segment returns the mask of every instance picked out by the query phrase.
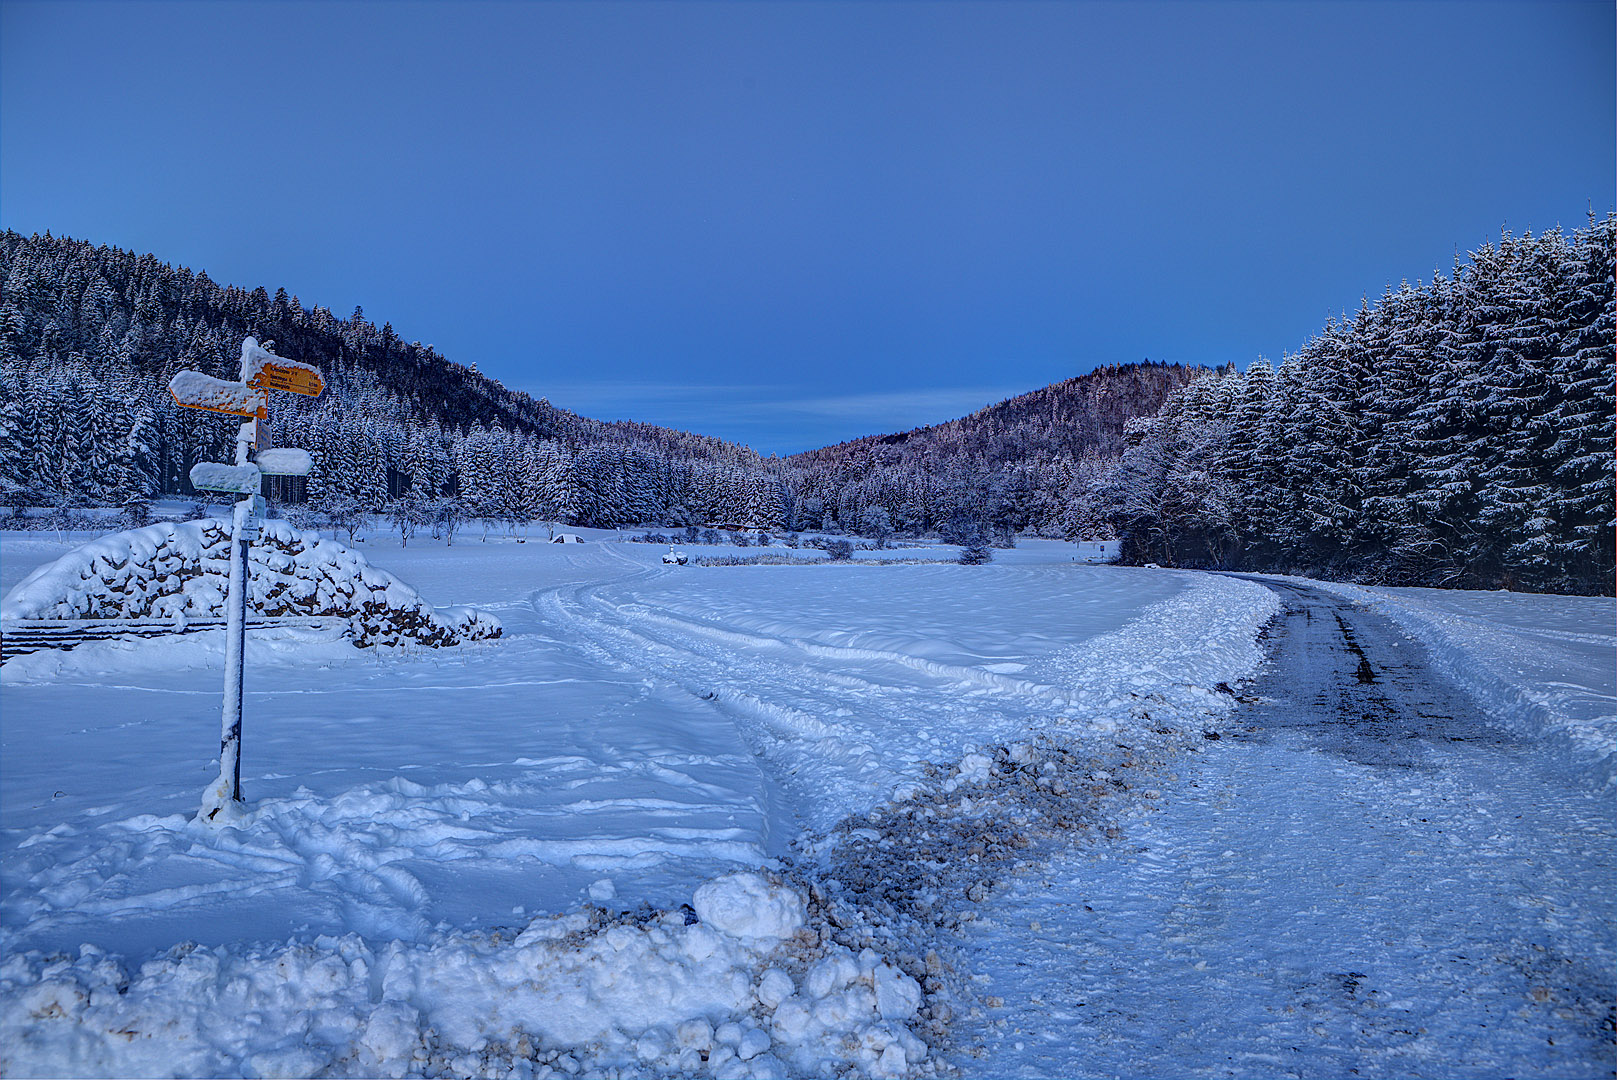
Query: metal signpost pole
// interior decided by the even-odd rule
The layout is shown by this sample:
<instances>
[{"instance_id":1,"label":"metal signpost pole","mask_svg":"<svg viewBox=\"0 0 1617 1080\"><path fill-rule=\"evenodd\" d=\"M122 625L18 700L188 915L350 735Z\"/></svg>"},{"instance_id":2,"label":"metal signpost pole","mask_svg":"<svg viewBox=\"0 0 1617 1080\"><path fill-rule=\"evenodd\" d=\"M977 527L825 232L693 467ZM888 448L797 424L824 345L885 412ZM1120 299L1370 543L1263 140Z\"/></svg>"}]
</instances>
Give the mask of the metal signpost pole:
<instances>
[{"instance_id":1,"label":"metal signpost pole","mask_svg":"<svg viewBox=\"0 0 1617 1080\"><path fill-rule=\"evenodd\" d=\"M241 739L244 692L244 669L247 596L250 586L250 551L252 541L257 538L256 495L250 495L235 503L233 515L232 552L227 598L227 629L224 694L221 729L221 779L228 778L227 798L236 802L243 801L240 779ZM235 457L237 467L249 465L249 451L256 440L258 420L254 418L240 424Z\"/></svg>"},{"instance_id":2,"label":"metal signpost pole","mask_svg":"<svg viewBox=\"0 0 1617 1080\"><path fill-rule=\"evenodd\" d=\"M205 817L211 819L227 806L244 801L240 781L246 615L250 578L250 545L257 539L265 502L259 492L263 474L306 475L310 468L309 455L300 449L264 453L264 469L249 459L260 438L259 421L266 419L269 388L317 397L324 385L316 368L276 356L250 336L243 343L238 382L229 383L195 371L181 371L170 382L170 390L178 405L246 417L239 427L234 466L200 463L191 470L192 485L201 490L226 491L243 496L233 507L226 609L227 623L224 692L221 720L220 780L204 796Z\"/></svg>"},{"instance_id":3,"label":"metal signpost pole","mask_svg":"<svg viewBox=\"0 0 1617 1080\"><path fill-rule=\"evenodd\" d=\"M244 688L244 667L246 608L246 593L250 577L250 542L245 534L252 505L249 499L234 504L232 544L227 601L227 632L221 736L221 779L229 779L224 795L232 801L242 802L240 779L240 750Z\"/></svg>"}]
</instances>

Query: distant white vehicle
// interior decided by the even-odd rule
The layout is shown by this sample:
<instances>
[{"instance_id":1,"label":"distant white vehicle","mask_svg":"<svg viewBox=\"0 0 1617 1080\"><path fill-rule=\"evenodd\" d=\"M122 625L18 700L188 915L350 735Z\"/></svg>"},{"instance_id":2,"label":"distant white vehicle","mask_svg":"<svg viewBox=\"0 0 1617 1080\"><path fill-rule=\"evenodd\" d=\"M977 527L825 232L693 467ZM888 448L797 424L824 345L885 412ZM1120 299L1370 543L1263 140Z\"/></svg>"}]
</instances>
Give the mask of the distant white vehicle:
<instances>
[{"instance_id":1,"label":"distant white vehicle","mask_svg":"<svg viewBox=\"0 0 1617 1080\"><path fill-rule=\"evenodd\" d=\"M1160 569L1161 567L1158 563L1151 562L1143 564L1143 568L1154 569Z\"/></svg>"},{"instance_id":2,"label":"distant white vehicle","mask_svg":"<svg viewBox=\"0 0 1617 1080\"><path fill-rule=\"evenodd\" d=\"M584 539L579 534L565 533L558 533L552 538L551 542L564 544L575 543L585 543Z\"/></svg>"},{"instance_id":3,"label":"distant white vehicle","mask_svg":"<svg viewBox=\"0 0 1617 1080\"><path fill-rule=\"evenodd\" d=\"M682 551L670 547L670 550L662 556L662 563L667 564L687 565L688 561L688 555Z\"/></svg>"}]
</instances>

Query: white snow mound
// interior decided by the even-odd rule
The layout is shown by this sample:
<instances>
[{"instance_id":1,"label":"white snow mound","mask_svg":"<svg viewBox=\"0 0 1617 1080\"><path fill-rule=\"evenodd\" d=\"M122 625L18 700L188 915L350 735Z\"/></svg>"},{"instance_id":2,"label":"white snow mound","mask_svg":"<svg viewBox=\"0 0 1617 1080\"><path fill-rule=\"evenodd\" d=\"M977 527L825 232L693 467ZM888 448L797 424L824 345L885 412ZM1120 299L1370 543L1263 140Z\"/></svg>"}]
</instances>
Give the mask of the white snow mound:
<instances>
[{"instance_id":1,"label":"white snow mound","mask_svg":"<svg viewBox=\"0 0 1617 1080\"><path fill-rule=\"evenodd\" d=\"M743 872L724 876L702 885L695 892L693 907L702 922L732 937L748 940L791 938L804 924L805 905L802 897L790 889L773 885L759 874Z\"/></svg>"},{"instance_id":2,"label":"white snow mound","mask_svg":"<svg viewBox=\"0 0 1617 1080\"><path fill-rule=\"evenodd\" d=\"M101 537L35 570L0 601L0 619L164 619L224 616L229 569L230 524L220 518L188 522L166 522ZM337 542L296 530L281 519L263 522L261 536L251 549L249 613L262 616L340 616L350 620L354 645L398 644L406 640L436 646L501 636L499 620L472 608L456 608L440 615L413 588Z\"/></svg>"}]
</instances>

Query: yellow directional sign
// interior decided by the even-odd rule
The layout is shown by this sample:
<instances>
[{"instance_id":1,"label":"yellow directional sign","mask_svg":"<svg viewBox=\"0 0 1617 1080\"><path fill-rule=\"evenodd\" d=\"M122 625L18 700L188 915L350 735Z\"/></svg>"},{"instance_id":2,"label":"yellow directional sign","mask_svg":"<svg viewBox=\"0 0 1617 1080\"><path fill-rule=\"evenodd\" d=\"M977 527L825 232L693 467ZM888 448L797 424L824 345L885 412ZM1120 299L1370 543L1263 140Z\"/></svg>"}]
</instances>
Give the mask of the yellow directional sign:
<instances>
[{"instance_id":1,"label":"yellow directional sign","mask_svg":"<svg viewBox=\"0 0 1617 1080\"><path fill-rule=\"evenodd\" d=\"M307 396L319 396L323 391L323 381L318 371L306 365L279 364L270 362L262 364L247 385L259 388L290 392Z\"/></svg>"},{"instance_id":2,"label":"yellow directional sign","mask_svg":"<svg viewBox=\"0 0 1617 1080\"><path fill-rule=\"evenodd\" d=\"M181 371L170 380L169 389L177 404L184 407L201 409L244 417L267 419L267 391L237 382L226 382L196 371Z\"/></svg>"},{"instance_id":3,"label":"yellow directional sign","mask_svg":"<svg viewBox=\"0 0 1617 1080\"><path fill-rule=\"evenodd\" d=\"M250 418L266 419L268 415L266 404L258 404L256 411L250 411L233 403L221 405L204 404L180 400L175 394L177 404L184 407L201 409Z\"/></svg>"}]
</instances>

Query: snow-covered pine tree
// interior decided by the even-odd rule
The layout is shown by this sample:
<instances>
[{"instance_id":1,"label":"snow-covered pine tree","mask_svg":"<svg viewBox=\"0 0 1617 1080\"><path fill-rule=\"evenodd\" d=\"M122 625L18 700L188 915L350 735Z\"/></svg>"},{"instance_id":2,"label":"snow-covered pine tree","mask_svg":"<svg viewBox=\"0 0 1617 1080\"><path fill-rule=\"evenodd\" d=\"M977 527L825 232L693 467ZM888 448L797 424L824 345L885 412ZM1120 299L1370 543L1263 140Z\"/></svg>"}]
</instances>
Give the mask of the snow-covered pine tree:
<instances>
[{"instance_id":1,"label":"snow-covered pine tree","mask_svg":"<svg viewBox=\"0 0 1617 1080\"><path fill-rule=\"evenodd\" d=\"M1558 529L1553 476L1545 464L1556 435L1551 423L1555 392L1549 377L1562 335L1550 295L1558 253L1549 242L1535 242L1530 235L1518 239L1507 236L1500 245L1500 270L1492 282L1488 336L1496 344L1478 383L1485 388L1478 410L1480 425L1472 449L1480 454L1480 473L1485 500L1477 518L1487 542L1482 545L1482 575L1507 581L1543 579L1553 573L1555 538Z\"/></svg>"},{"instance_id":2,"label":"snow-covered pine tree","mask_svg":"<svg viewBox=\"0 0 1617 1080\"><path fill-rule=\"evenodd\" d=\"M1373 360L1358 412L1364 428L1363 458L1359 470L1363 485L1358 555L1372 578L1391 575L1391 580L1400 580L1425 559L1430 540L1414 498L1413 410L1425 385L1427 364L1438 334L1432 320L1432 299L1445 284L1437 278L1430 287L1411 288L1406 281L1396 293L1389 289L1378 306L1359 320L1358 329Z\"/></svg>"},{"instance_id":3,"label":"snow-covered pine tree","mask_svg":"<svg viewBox=\"0 0 1617 1080\"><path fill-rule=\"evenodd\" d=\"M33 486L31 462L33 456L30 434L20 399L10 378L0 375L0 489L15 490Z\"/></svg>"},{"instance_id":4,"label":"snow-covered pine tree","mask_svg":"<svg viewBox=\"0 0 1617 1080\"><path fill-rule=\"evenodd\" d=\"M1613 447L1617 432L1614 385L1617 381L1617 357L1611 345L1616 338L1612 253L1617 242L1611 217L1599 223L1591 216L1588 227L1574 235L1557 273L1556 318L1564 333L1552 366L1551 379L1557 395L1547 420L1556 437L1545 452L1545 465L1553 477L1552 498L1559 527L1547 559L1550 565L1545 587L1578 592L1609 592L1614 561Z\"/></svg>"},{"instance_id":5,"label":"snow-covered pine tree","mask_svg":"<svg viewBox=\"0 0 1617 1080\"><path fill-rule=\"evenodd\" d=\"M1235 489L1234 528L1242 548L1251 548L1265 544L1265 524L1276 515L1268 460L1259 451L1260 428L1274 389L1274 368L1266 358L1258 357L1240 378L1231 413L1224 469Z\"/></svg>"}]
</instances>

